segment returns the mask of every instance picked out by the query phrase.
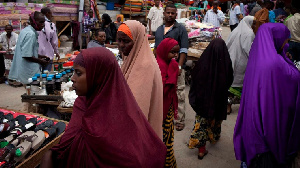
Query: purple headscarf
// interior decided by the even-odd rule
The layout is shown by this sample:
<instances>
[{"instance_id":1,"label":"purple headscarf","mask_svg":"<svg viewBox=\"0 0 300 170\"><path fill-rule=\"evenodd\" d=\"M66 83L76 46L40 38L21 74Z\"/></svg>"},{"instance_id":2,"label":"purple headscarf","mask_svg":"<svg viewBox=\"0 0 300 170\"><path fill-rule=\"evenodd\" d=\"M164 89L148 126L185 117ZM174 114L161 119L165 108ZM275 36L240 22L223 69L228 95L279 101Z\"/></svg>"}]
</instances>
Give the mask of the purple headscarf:
<instances>
[{"instance_id":1,"label":"purple headscarf","mask_svg":"<svg viewBox=\"0 0 300 170\"><path fill-rule=\"evenodd\" d=\"M252 45L246 70L241 102L234 133L234 147L237 160L245 161L249 166L252 159L258 154L270 151L275 157L279 164L285 163L287 157L298 152L300 141L300 73L291 61L285 55L288 45L285 46L281 54L276 53L278 52L290 34L289 30L282 24L267 23L262 25L259 29Z\"/></svg>"}]
</instances>

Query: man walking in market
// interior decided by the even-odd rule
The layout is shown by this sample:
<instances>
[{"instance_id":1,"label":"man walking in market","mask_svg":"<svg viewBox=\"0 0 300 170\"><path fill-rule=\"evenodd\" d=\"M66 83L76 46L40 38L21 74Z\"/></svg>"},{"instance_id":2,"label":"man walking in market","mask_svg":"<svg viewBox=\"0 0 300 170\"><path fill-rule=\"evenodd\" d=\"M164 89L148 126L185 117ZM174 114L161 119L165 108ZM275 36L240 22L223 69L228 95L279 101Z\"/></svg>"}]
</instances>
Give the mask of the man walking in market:
<instances>
[{"instance_id":1,"label":"man walking in market","mask_svg":"<svg viewBox=\"0 0 300 170\"><path fill-rule=\"evenodd\" d=\"M237 27L239 23L242 18L240 15L241 13L241 9L239 5L240 5L240 0L236 0L235 2L234 0L234 3L230 10L230 16L229 23L231 31L232 31Z\"/></svg>"},{"instance_id":2,"label":"man walking in market","mask_svg":"<svg viewBox=\"0 0 300 170\"><path fill-rule=\"evenodd\" d=\"M16 81L11 85L18 86L21 84L28 84L28 79L35 75L36 73L40 73L40 66L44 66L48 64L50 59L46 56L38 55L38 50L39 46L38 41L38 32L36 31L41 31L44 27L45 23L45 19L43 14L36 11L30 15L29 19L30 21L30 25L23 29L20 33L18 39L12 64L8 78Z\"/></svg>"},{"instance_id":3,"label":"man walking in market","mask_svg":"<svg viewBox=\"0 0 300 170\"><path fill-rule=\"evenodd\" d=\"M224 21L225 20L225 16L223 12L222 11L218 9L219 3L219 1L215 0L213 2L213 8L207 11L206 16L205 14L204 21L202 22L207 23L209 23L215 26L216 27L221 27L221 25Z\"/></svg>"},{"instance_id":4,"label":"man walking in market","mask_svg":"<svg viewBox=\"0 0 300 170\"><path fill-rule=\"evenodd\" d=\"M54 57L54 55L55 53L58 59L60 58L58 50L58 41L57 30L55 24L51 21L52 19L52 13L50 9L51 8L45 7L41 9L41 13L44 14L45 18L45 27L41 30L43 31L38 31L39 34L38 39L39 47L38 54L42 55L47 56L50 58L49 64L48 64L41 69L46 70L51 71Z\"/></svg>"},{"instance_id":5,"label":"man walking in market","mask_svg":"<svg viewBox=\"0 0 300 170\"><path fill-rule=\"evenodd\" d=\"M179 72L177 85L178 85L177 89L178 103L178 112L176 120L175 118L175 122L176 130L178 131L183 130L183 129L185 125L185 92L184 94L185 86L185 73L184 69L189 45L187 32L184 26L180 24L175 20L177 16L177 9L175 5L174 4L170 4L165 7L164 15L165 19L165 24L158 27L158 28L155 34L155 46L154 53L156 56L156 49L160 43L164 38L172 38L178 41L180 48L179 56L177 60L177 61L179 65Z\"/></svg>"},{"instance_id":6,"label":"man walking in market","mask_svg":"<svg viewBox=\"0 0 300 170\"><path fill-rule=\"evenodd\" d=\"M7 54L13 54L15 50L18 37L18 33L17 35L14 31L13 33L13 29L12 25L6 25L5 28L5 32L3 32L0 36L0 42L2 46L2 50L0 47L0 51L6 51ZM0 53L0 84L3 83L4 83L5 79L4 75L5 71L4 53Z\"/></svg>"}]
</instances>

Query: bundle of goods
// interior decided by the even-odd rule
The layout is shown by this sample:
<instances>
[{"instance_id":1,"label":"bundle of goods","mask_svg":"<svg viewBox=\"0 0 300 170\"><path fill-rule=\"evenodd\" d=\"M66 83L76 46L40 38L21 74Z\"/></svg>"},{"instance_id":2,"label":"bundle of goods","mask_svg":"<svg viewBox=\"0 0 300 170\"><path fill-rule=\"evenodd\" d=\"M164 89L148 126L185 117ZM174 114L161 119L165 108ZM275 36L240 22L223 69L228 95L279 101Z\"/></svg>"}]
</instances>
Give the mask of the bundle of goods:
<instances>
[{"instance_id":1,"label":"bundle of goods","mask_svg":"<svg viewBox=\"0 0 300 170\"><path fill-rule=\"evenodd\" d=\"M210 42L191 42L190 48L191 47L192 49L201 50L205 50L207 46L208 46Z\"/></svg>"},{"instance_id":2,"label":"bundle of goods","mask_svg":"<svg viewBox=\"0 0 300 170\"><path fill-rule=\"evenodd\" d=\"M60 4L57 3L53 4L47 4L47 7L50 7L52 12L52 14L54 17L57 16L76 16L78 15L78 11L79 5L69 4Z\"/></svg>"},{"instance_id":3,"label":"bundle of goods","mask_svg":"<svg viewBox=\"0 0 300 170\"><path fill-rule=\"evenodd\" d=\"M143 6L143 1L141 0L127 0L126 2L125 0L124 11L128 11L139 12L142 10Z\"/></svg>"},{"instance_id":4,"label":"bundle of goods","mask_svg":"<svg viewBox=\"0 0 300 170\"><path fill-rule=\"evenodd\" d=\"M196 41L210 41L214 39L215 38L221 38L221 35L222 29L218 27L214 27L214 26L208 23L200 23L194 20L188 20L190 21L186 21L185 25L187 29L191 29L192 30L188 33L188 37L190 41L195 41L196 38Z\"/></svg>"},{"instance_id":5,"label":"bundle of goods","mask_svg":"<svg viewBox=\"0 0 300 170\"><path fill-rule=\"evenodd\" d=\"M23 167L24 163L31 161L31 165L38 165L39 162L35 162L42 158L36 156L41 152L45 152L53 146L55 142L61 134L65 131L66 125L64 122L60 122L51 120L47 118L40 116L22 113L19 113L2 109L0 109L0 119L1 127L0 134L0 146L1 150L0 155L0 168L6 168ZM29 159L30 155L32 160Z\"/></svg>"},{"instance_id":6,"label":"bundle of goods","mask_svg":"<svg viewBox=\"0 0 300 170\"><path fill-rule=\"evenodd\" d=\"M180 3L176 3L173 5L175 5L177 9L184 8L186 8L186 5Z\"/></svg>"},{"instance_id":7,"label":"bundle of goods","mask_svg":"<svg viewBox=\"0 0 300 170\"><path fill-rule=\"evenodd\" d=\"M194 20L189 20L185 22L186 27L188 28L195 29L199 29L199 28L201 29L206 28L211 29L209 28L214 28L214 26L212 24L208 23L201 23Z\"/></svg>"},{"instance_id":8,"label":"bundle of goods","mask_svg":"<svg viewBox=\"0 0 300 170\"><path fill-rule=\"evenodd\" d=\"M64 101L61 102L60 106L66 108L73 107L74 104L76 99L78 96L76 94L75 90L69 91L65 90L67 91L63 91L63 97ZM67 82L70 84L72 84L72 82Z\"/></svg>"},{"instance_id":9,"label":"bundle of goods","mask_svg":"<svg viewBox=\"0 0 300 170\"><path fill-rule=\"evenodd\" d=\"M47 3L45 4L53 3L66 4L75 5L79 5L80 1L81 0L32 0L36 3Z\"/></svg>"},{"instance_id":10,"label":"bundle of goods","mask_svg":"<svg viewBox=\"0 0 300 170\"><path fill-rule=\"evenodd\" d=\"M200 41L211 41L215 38L221 38L221 30L218 28L212 28L210 29L200 29L192 30L188 35L189 41L191 42L195 41L195 40L199 42Z\"/></svg>"}]
</instances>

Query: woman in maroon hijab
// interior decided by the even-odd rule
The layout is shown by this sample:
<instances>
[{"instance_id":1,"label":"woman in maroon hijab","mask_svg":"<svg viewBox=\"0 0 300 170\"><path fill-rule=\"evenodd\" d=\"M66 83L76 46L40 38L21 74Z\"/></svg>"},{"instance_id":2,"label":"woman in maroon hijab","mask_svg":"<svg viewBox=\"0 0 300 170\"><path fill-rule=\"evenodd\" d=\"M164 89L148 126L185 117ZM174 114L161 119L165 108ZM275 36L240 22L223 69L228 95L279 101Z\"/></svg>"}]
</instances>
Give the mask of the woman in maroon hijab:
<instances>
[{"instance_id":1,"label":"woman in maroon hijab","mask_svg":"<svg viewBox=\"0 0 300 170\"><path fill-rule=\"evenodd\" d=\"M75 72L72 78L74 88L78 96L75 102L71 120L65 133L62 137L60 143L54 147L44 156L41 167L143 167L164 167L166 155L166 147L153 130L138 106L132 93L126 82L114 56L110 51L102 47L96 47L82 51L77 57L74 62L74 66ZM51 161L45 161L50 158Z\"/></svg>"},{"instance_id":2,"label":"woman in maroon hijab","mask_svg":"<svg viewBox=\"0 0 300 170\"><path fill-rule=\"evenodd\" d=\"M174 140L174 117L176 112L178 108L177 87L177 80L178 76L179 68L178 64L174 58L177 58L179 53L180 48L177 41L171 38L165 38L159 45L157 49L157 60L161 73L163 84L163 141L167 147L167 158L165 167L177 168L177 166L173 148Z\"/></svg>"}]
</instances>

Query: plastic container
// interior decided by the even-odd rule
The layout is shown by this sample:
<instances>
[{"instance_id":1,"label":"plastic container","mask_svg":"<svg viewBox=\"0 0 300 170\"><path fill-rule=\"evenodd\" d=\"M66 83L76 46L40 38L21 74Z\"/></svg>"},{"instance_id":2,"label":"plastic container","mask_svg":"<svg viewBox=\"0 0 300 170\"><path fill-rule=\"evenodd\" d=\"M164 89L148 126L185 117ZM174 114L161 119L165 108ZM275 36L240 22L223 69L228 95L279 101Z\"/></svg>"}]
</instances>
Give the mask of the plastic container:
<instances>
[{"instance_id":1,"label":"plastic container","mask_svg":"<svg viewBox=\"0 0 300 170\"><path fill-rule=\"evenodd\" d=\"M57 91L61 91L61 79L60 81L61 77L59 74L55 76L55 90Z\"/></svg>"},{"instance_id":2,"label":"plastic container","mask_svg":"<svg viewBox=\"0 0 300 170\"><path fill-rule=\"evenodd\" d=\"M42 82L47 82L47 74L42 74Z\"/></svg>"},{"instance_id":3,"label":"plastic container","mask_svg":"<svg viewBox=\"0 0 300 170\"><path fill-rule=\"evenodd\" d=\"M40 74L38 72L37 75L36 73L34 77L36 77L38 81L42 80L40 78Z\"/></svg>"},{"instance_id":4,"label":"plastic container","mask_svg":"<svg viewBox=\"0 0 300 170\"><path fill-rule=\"evenodd\" d=\"M65 63L62 65L62 68L69 68L73 67L73 63L74 65L73 61L69 61Z\"/></svg>"},{"instance_id":5,"label":"plastic container","mask_svg":"<svg viewBox=\"0 0 300 170\"><path fill-rule=\"evenodd\" d=\"M107 6L106 9L109 10L114 10L114 2L107 2Z\"/></svg>"},{"instance_id":6,"label":"plastic container","mask_svg":"<svg viewBox=\"0 0 300 170\"><path fill-rule=\"evenodd\" d=\"M55 81L52 80L52 77L47 77L46 91L48 95L52 94L56 94L54 93L55 91Z\"/></svg>"},{"instance_id":7,"label":"plastic container","mask_svg":"<svg viewBox=\"0 0 300 170\"><path fill-rule=\"evenodd\" d=\"M68 82L69 77L68 76L65 71L62 72L63 82Z\"/></svg>"},{"instance_id":8,"label":"plastic container","mask_svg":"<svg viewBox=\"0 0 300 170\"><path fill-rule=\"evenodd\" d=\"M31 95L37 95L39 93L40 89L39 86L40 88L40 83L37 78L38 77L32 77L32 81L30 85L31 87Z\"/></svg>"},{"instance_id":9,"label":"plastic container","mask_svg":"<svg viewBox=\"0 0 300 170\"><path fill-rule=\"evenodd\" d=\"M73 73L72 74L71 69L67 69L66 71L66 75L67 74L69 78L72 77Z\"/></svg>"},{"instance_id":10,"label":"plastic container","mask_svg":"<svg viewBox=\"0 0 300 170\"><path fill-rule=\"evenodd\" d=\"M31 84L33 80L31 79L33 78L29 78L28 80L28 84L26 84L26 93L27 95L31 95Z\"/></svg>"},{"instance_id":11,"label":"plastic container","mask_svg":"<svg viewBox=\"0 0 300 170\"><path fill-rule=\"evenodd\" d=\"M53 74L49 74L48 77L51 77L53 80L55 75Z\"/></svg>"},{"instance_id":12,"label":"plastic container","mask_svg":"<svg viewBox=\"0 0 300 170\"><path fill-rule=\"evenodd\" d=\"M48 70L44 70L43 73L48 75L49 73L49 71Z\"/></svg>"}]
</instances>

